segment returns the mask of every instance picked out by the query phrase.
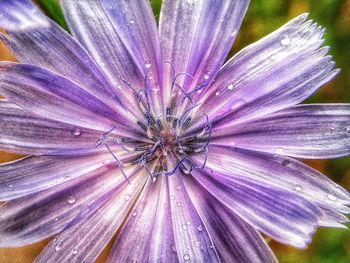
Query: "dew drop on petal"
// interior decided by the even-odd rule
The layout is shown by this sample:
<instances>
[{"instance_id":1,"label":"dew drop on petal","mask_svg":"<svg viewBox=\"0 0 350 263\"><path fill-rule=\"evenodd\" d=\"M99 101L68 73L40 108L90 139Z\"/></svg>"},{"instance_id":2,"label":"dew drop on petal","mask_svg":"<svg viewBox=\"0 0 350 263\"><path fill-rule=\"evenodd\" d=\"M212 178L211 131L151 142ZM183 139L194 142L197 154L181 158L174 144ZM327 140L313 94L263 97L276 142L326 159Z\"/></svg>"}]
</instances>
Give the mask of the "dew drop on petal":
<instances>
[{"instance_id":1,"label":"dew drop on petal","mask_svg":"<svg viewBox=\"0 0 350 263\"><path fill-rule=\"evenodd\" d=\"M189 261L190 260L190 256L187 254L186 253L183 257L183 258L185 261Z\"/></svg>"},{"instance_id":2,"label":"dew drop on petal","mask_svg":"<svg viewBox=\"0 0 350 263\"><path fill-rule=\"evenodd\" d=\"M294 188L294 190L299 192L302 191L302 186L300 185L295 185Z\"/></svg>"},{"instance_id":3,"label":"dew drop on petal","mask_svg":"<svg viewBox=\"0 0 350 263\"><path fill-rule=\"evenodd\" d=\"M135 23L134 19L130 19L129 23L130 21L130 24L134 24Z\"/></svg>"},{"instance_id":4,"label":"dew drop on petal","mask_svg":"<svg viewBox=\"0 0 350 263\"><path fill-rule=\"evenodd\" d=\"M54 246L55 251L57 251L61 250L62 246L62 245L63 244L60 243L56 244L55 248Z\"/></svg>"},{"instance_id":5,"label":"dew drop on petal","mask_svg":"<svg viewBox=\"0 0 350 263\"><path fill-rule=\"evenodd\" d=\"M207 80L208 80L210 76L210 72L208 71L207 71L204 76L204 79Z\"/></svg>"},{"instance_id":6,"label":"dew drop on petal","mask_svg":"<svg viewBox=\"0 0 350 263\"><path fill-rule=\"evenodd\" d=\"M200 247L200 241L195 241L194 244L195 247Z\"/></svg>"},{"instance_id":7,"label":"dew drop on petal","mask_svg":"<svg viewBox=\"0 0 350 263\"><path fill-rule=\"evenodd\" d=\"M134 211L132 214L133 217L136 217L138 213L136 212L138 211Z\"/></svg>"},{"instance_id":8,"label":"dew drop on petal","mask_svg":"<svg viewBox=\"0 0 350 263\"><path fill-rule=\"evenodd\" d=\"M177 202L177 206L180 207L181 206L181 202Z\"/></svg>"},{"instance_id":9,"label":"dew drop on petal","mask_svg":"<svg viewBox=\"0 0 350 263\"><path fill-rule=\"evenodd\" d=\"M127 195L126 194L124 198L126 201L130 200L130 195L128 194Z\"/></svg>"},{"instance_id":10,"label":"dew drop on petal","mask_svg":"<svg viewBox=\"0 0 350 263\"><path fill-rule=\"evenodd\" d=\"M327 193L327 198L332 201L336 201L337 199L337 198L333 193L329 193L328 195Z\"/></svg>"},{"instance_id":11,"label":"dew drop on petal","mask_svg":"<svg viewBox=\"0 0 350 263\"><path fill-rule=\"evenodd\" d=\"M77 137L81 136L82 132L79 128L76 128L72 129L71 134L75 137Z\"/></svg>"},{"instance_id":12,"label":"dew drop on petal","mask_svg":"<svg viewBox=\"0 0 350 263\"><path fill-rule=\"evenodd\" d=\"M76 248L72 250L72 254L75 255L79 252L78 251Z\"/></svg>"},{"instance_id":13,"label":"dew drop on petal","mask_svg":"<svg viewBox=\"0 0 350 263\"><path fill-rule=\"evenodd\" d=\"M350 127L346 127L345 130L346 132L350 133Z\"/></svg>"},{"instance_id":14,"label":"dew drop on petal","mask_svg":"<svg viewBox=\"0 0 350 263\"><path fill-rule=\"evenodd\" d=\"M112 159L107 159L103 161L103 164L106 165L112 163Z\"/></svg>"},{"instance_id":15,"label":"dew drop on petal","mask_svg":"<svg viewBox=\"0 0 350 263\"><path fill-rule=\"evenodd\" d=\"M188 220L186 223L188 226L191 225L191 224Z\"/></svg>"},{"instance_id":16,"label":"dew drop on petal","mask_svg":"<svg viewBox=\"0 0 350 263\"><path fill-rule=\"evenodd\" d=\"M283 154L284 150L283 148L278 148L275 150L275 154Z\"/></svg>"},{"instance_id":17,"label":"dew drop on petal","mask_svg":"<svg viewBox=\"0 0 350 263\"><path fill-rule=\"evenodd\" d=\"M276 61L277 56L274 54L273 53L270 57L270 60L274 61L275 59Z\"/></svg>"},{"instance_id":18,"label":"dew drop on petal","mask_svg":"<svg viewBox=\"0 0 350 263\"><path fill-rule=\"evenodd\" d=\"M145 66L148 70L151 66L151 64L150 60L146 60L145 65Z\"/></svg>"},{"instance_id":19,"label":"dew drop on petal","mask_svg":"<svg viewBox=\"0 0 350 263\"><path fill-rule=\"evenodd\" d=\"M282 36L280 40L281 45L286 46L290 44L291 43L291 39L286 35L284 36Z\"/></svg>"},{"instance_id":20,"label":"dew drop on petal","mask_svg":"<svg viewBox=\"0 0 350 263\"><path fill-rule=\"evenodd\" d=\"M232 83L227 86L228 90L232 90L234 87Z\"/></svg>"},{"instance_id":21,"label":"dew drop on petal","mask_svg":"<svg viewBox=\"0 0 350 263\"><path fill-rule=\"evenodd\" d=\"M182 229L186 231L188 228L186 224L184 224L183 226L182 224Z\"/></svg>"},{"instance_id":22,"label":"dew drop on petal","mask_svg":"<svg viewBox=\"0 0 350 263\"><path fill-rule=\"evenodd\" d=\"M197 228L197 229L200 233L203 229L201 225L200 224Z\"/></svg>"},{"instance_id":23,"label":"dew drop on petal","mask_svg":"<svg viewBox=\"0 0 350 263\"><path fill-rule=\"evenodd\" d=\"M218 91L216 91L215 95L218 96L220 95L220 92Z\"/></svg>"},{"instance_id":24,"label":"dew drop on petal","mask_svg":"<svg viewBox=\"0 0 350 263\"><path fill-rule=\"evenodd\" d=\"M72 195L68 197L67 202L69 204L74 204L76 201L76 197Z\"/></svg>"}]
</instances>

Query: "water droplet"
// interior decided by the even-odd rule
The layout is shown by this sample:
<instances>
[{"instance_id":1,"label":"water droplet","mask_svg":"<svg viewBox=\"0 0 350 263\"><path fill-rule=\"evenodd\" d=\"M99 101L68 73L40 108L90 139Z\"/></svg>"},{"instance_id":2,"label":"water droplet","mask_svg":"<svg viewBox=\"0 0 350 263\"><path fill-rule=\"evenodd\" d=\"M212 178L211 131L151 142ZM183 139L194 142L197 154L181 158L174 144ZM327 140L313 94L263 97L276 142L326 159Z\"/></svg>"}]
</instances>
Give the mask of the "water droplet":
<instances>
[{"instance_id":1,"label":"water droplet","mask_svg":"<svg viewBox=\"0 0 350 263\"><path fill-rule=\"evenodd\" d=\"M182 229L186 231L188 228L188 227L185 223L183 226L182 224Z\"/></svg>"},{"instance_id":2,"label":"water droplet","mask_svg":"<svg viewBox=\"0 0 350 263\"><path fill-rule=\"evenodd\" d=\"M77 137L81 136L82 132L79 128L74 128L71 132L71 134L75 137Z\"/></svg>"},{"instance_id":3,"label":"water droplet","mask_svg":"<svg viewBox=\"0 0 350 263\"><path fill-rule=\"evenodd\" d=\"M57 222L59 219L57 216L54 220Z\"/></svg>"},{"instance_id":4,"label":"water droplet","mask_svg":"<svg viewBox=\"0 0 350 263\"><path fill-rule=\"evenodd\" d=\"M181 202L177 202L177 206L180 207L181 206Z\"/></svg>"},{"instance_id":5,"label":"water droplet","mask_svg":"<svg viewBox=\"0 0 350 263\"><path fill-rule=\"evenodd\" d=\"M230 84L227 86L228 90L232 90L234 87L234 85L232 84Z\"/></svg>"},{"instance_id":6,"label":"water droplet","mask_svg":"<svg viewBox=\"0 0 350 263\"><path fill-rule=\"evenodd\" d=\"M345 130L346 132L350 133L350 127L346 127Z\"/></svg>"},{"instance_id":7,"label":"water droplet","mask_svg":"<svg viewBox=\"0 0 350 263\"><path fill-rule=\"evenodd\" d=\"M282 36L280 40L281 45L286 46L290 44L291 43L291 39L286 35L284 36Z\"/></svg>"},{"instance_id":8,"label":"water droplet","mask_svg":"<svg viewBox=\"0 0 350 263\"><path fill-rule=\"evenodd\" d=\"M178 184L176 187L177 190L180 190L181 188L180 184L179 186Z\"/></svg>"},{"instance_id":9,"label":"water droplet","mask_svg":"<svg viewBox=\"0 0 350 263\"><path fill-rule=\"evenodd\" d=\"M219 20L222 22L224 22L225 19L223 18Z\"/></svg>"},{"instance_id":10,"label":"water droplet","mask_svg":"<svg viewBox=\"0 0 350 263\"><path fill-rule=\"evenodd\" d=\"M283 154L284 150L283 148L277 148L275 151L276 154Z\"/></svg>"},{"instance_id":11,"label":"water droplet","mask_svg":"<svg viewBox=\"0 0 350 263\"><path fill-rule=\"evenodd\" d=\"M195 247L200 247L201 243L200 245L200 241L195 241L194 244Z\"/></svg>"},{"instance_id":12,"label":"water droplet","mask_svg":"<svg viewBox=\"0 0 350 263\"><path fill-rule=\"evenodd\" d=\"M333 193L329 193L328 195L327 193L327 198L332 201L336 201L337 199L337 198Z\"/></svg>"},{"instance_id":13,"label":"water droplet","mask_svg":"<svg viewBox=\"0 0 350 263\"><path fill-rule=\"evenodd\" d=\"M190 256L187 254L186 253L183 257L183 258L185 261L189 261L190 260Z\"/></svg>"},{"instance_id":14,"label":"water droplet","mask_svg":"<svg viewBox=\"0 0 350 263\"><path fill-rule=\"evenodd\" d=\"M208 71L207 71L204 76L204 79L207 80L208 80L210 76L210 72Z\"/></svg>"},{"instance_id":15,"label":"water droplet","mask_svg":"<svg viewBox=\"0 0 350 263\"><path fill-rule=\"evenodd\" d=\"M121 89L123 87L121 85L117 85L117 89Z\"/></svg>"},{"instance_id":16,"label":"water droplet","mask_svg":"<svg viewBox=\"0 0 350 263\"><path fill-rule=\"evenodd\" d=\"M191 224L188 220L186 223L188 226L191 225Z\"/></svg>"},{"instance_id":17,"label":"water droplet","mask_svg":"<svg viewBox=\"0 0 350 263\"><path fill-rule=\"evenodd\" d=\"M151 64L150 60L146 60L145 65L145 66L148 70L150 68L152 64Z\"/></svg>"},{"instance_id":18,"label":"water droplet","mask_svg":"<svg viewBox=\"0 0 350 263\"><path fill-rule=\"evenodd\" d=\"M334 133L336 129L333 125L332 127L331 125L330 130L333 134Z\"/></svg>"},{"instance_id":19,"label":"water droplet","mask_svg":"<svg viewBox=\"0 0 350 263\"><path fill-rule=\"evenodd\" d=\"M299 192L302 191L302 186L300 185L295 185L294 188L294 190Z\"/></svg>"},{"instance_id":20,"label":"water droplet","mask_svg":"<svg viewBox=\"0 0 350 263\"><path fill-rule=\"evenodd\" d=\"M132 214L133 217L136 217L138 213L136 212L138 211L134 211Z\"/></svg>"},{"instance_id":21,"label":"water droplet","mask_svg":"<svg viewBox=\"0 0 350 263\"><path fill-rule=\"evenodd\" d=\"M112 159L107 159L103 161L103 164L106 165L112 163Z\"/></svg>"},{"instance_id":22,"label":"water droplet","mask_svg":"<svg viewBox=\"0 0 350 263\"><path fill-rule=\"evenodd\" d=\"M130 19L129 23L130 21L130 24L134 24L135 23L134 19Z\"/></svg>"},{"instance_id":23,"label":"water droplet","mask_svg":"<svg viewBox=\"0 0 350 263\"><path fill-rule=\"evenodd\" d=\"M220 92L218 90L215 94L216 96L220 95Z\"/></svg>"},{"instance_id":24,"label":"water droplet","mask_svg":"<svg viewBox=\"0 0 350 263\"><path fill-rule=\"evenodd\" d=\"M76 248L72 250L72 254L75 255L79 252L78 251Z\"/></svg>"},{"instance_id":25,"label":"water droplet","mask_svg":"<svg viewBox=\"0 0 350 263\"><path fill-rule=\"evenodd\" d=\"M274 61L275 59L276 61L277 56L274 54L273 53L270 57L270 60Z\"/></svg>"},{"instance_id":26,"label":"water droplet","mask_svg":"<svg viewBox=\"0 0 350 263\"><path fill-rule=\"evenodd\" d=\"M70 204L74 204L76 201L76 197L72 195L73 196L69 196L67 200L67 203Z\"/></svg>"},{"instance_id":27,"label":"water droplet","mask_svg":"<svg viewBox=\"0 0 350 263\"><path fill-rule=\"evenodd\" d=\"M126 201L130 200L130 195L128 194L127 195L126 194L124 198Z\"/></svg>"},{"instance_id":28,"label":"water droplet","mask_svg":"<svg viewBox=\"0 0 350 263\"><path fill-rule=\"evenodd\" d=\"M202 90L198 90L197 93L200 94L202 93Z\"/></svg>"},{"instance_id":29,"label":"water droplet","mask_svg":"<svg viewBox=\"0 0 350 263\"><path fill-rule=\"evenodd\" d=\"M63 244L60 243L56 244L55 248L54 246L55 251L57 251L61 250L62 246L62 245Z\"/></svg>"},{"instance_id":30,"label":"water droplet","mask_svg":"<svg viewBox=\"0 0 350 263\"><path fill-rule=\"evenodd\" d=\"M173 252L177 253L176 252L177 250L176 249L176 245L174 243L171 247Z\"/></svg>"},{"instance_id":31,"label":"water droplet","mask_svg":"<svg viewBox=\"0 0 350 263\"><path fill-rule=\"evenodd\" d=\"M12 191L13 187L13 185L11 184L8 185L8 190L11 191Z\"/></svg>"},{"instance_id":32,"label":"water droplet","mask_svg":"<svg viewBox=\"0 0 350 263\"><path fill-rule=\"evenodd\" d=\"M170 196L172 200L175 200L175 196L173 195Z\"/></svg>"},{"instance_id":33,"label":"water droplet","mask_svg":"<svg viewBox=\"0 0 350 263\"><path fill-rule=\"evenodd\" d=\"M197 229L200 233L203 229L201 225L200 224L197 228Z\"/></svg>"}]
</instances>

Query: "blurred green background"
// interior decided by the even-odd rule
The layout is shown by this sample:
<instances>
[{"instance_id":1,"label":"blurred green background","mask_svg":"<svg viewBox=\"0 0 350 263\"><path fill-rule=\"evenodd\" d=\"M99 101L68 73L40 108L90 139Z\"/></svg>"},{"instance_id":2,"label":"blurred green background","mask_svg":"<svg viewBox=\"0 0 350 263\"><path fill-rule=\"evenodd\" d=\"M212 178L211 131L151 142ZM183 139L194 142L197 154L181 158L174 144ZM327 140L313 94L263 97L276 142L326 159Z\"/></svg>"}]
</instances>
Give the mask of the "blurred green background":
<instances>
[{"instance_id":1,"label":"blurred green background","mask_svg":"<svg viewBox=\"0 0 350 263\"><path fill-rule=\"evenodd\" d=\"M317 92L308 102L350 102L350 0L255 0L251 0L250 6L237 39L231 52L231 56L245 46L257 40L273 31L294 17L305 12L310 13L310 18L326 27L326 44L331 47L330 52L342 72L334 81ZM309 262L314 263L343 263L350 262L350 232L346 230L330 229L319 229L313 239L313 243L305 250L299 250L268 240L270 245L281 263ZM313 161L307 163L330 177L335 181L349 190L350 186L350 157L327 161ZM47 14L67 29L65 22L56 0L38 0L37 2ZM41 244L27 247L25 251L18 249L7 250L6 254L16 256L22 254L27 260L15 262L31 262L40 251L46 242ZM158 19L161 4L161 0L151 0L155 13ZM108 247L98 262L103 262L106 256ZM2 257L0 252L0 263Z\"/></svg>"}]
</instances>

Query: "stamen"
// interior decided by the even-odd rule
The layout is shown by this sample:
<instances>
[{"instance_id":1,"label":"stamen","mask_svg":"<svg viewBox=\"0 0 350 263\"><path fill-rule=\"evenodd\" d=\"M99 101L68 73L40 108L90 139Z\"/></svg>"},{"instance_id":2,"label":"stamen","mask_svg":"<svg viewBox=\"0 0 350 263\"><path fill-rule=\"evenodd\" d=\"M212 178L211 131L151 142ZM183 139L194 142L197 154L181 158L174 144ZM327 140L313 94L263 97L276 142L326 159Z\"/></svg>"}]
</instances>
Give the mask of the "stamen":
<instances>
[{"instance_id":1,"label":"stamen","mask_svg":"<svg viewBox=\"0 0 350 263\"><path fill-rule=\"evenodd\" d=\"M123 169L124 167L124 165L120 160L112 151L108 145L107 144L105 145L106 147L109 152L117 162L120 168L122 173L126 180L127 180L128 184L130 184L130 182L128 178Z\"/></svg>"}]
</instances>

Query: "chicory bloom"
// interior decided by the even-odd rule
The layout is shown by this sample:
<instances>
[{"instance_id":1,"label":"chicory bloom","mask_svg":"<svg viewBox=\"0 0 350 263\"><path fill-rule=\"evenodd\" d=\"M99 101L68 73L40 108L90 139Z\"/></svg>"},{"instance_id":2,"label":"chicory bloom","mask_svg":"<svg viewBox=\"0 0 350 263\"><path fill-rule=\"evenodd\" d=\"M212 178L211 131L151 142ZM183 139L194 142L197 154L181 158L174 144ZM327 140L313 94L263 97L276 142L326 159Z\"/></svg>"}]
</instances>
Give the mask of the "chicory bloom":
<instances>
[{"instance_id":1,"label":"chicory bloom","mask_svg":"<svg viewBox=\"0 0 350 263\"><path fill-rule=\"evenodd\" d=\"M28 0L0 1L0 26L7 31L0 37L20 62L0 62L0 94L6 98L0 101L0 149L29 156L0 166L0 200L4 202L0 208L0 247L22 246L55 236L35 262L93 262L117 233L117 237L109 256L109 262L276 262L275 257L263 238L264 234L279 242L305 249L317 227L343 227L348 220L344 214L349 213L350 194L327 177L295 159L326 159L350 155L350 104L299 104L339 73L323 44L324 29L301 15L259 41L245 48L224 64L247 9L249 0L224 1L163 0L158 28L149 2L145 0L114 1L108 0L60 0L72 36L46 17Z\"/></svg>"}]
</instances>

